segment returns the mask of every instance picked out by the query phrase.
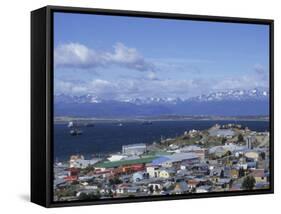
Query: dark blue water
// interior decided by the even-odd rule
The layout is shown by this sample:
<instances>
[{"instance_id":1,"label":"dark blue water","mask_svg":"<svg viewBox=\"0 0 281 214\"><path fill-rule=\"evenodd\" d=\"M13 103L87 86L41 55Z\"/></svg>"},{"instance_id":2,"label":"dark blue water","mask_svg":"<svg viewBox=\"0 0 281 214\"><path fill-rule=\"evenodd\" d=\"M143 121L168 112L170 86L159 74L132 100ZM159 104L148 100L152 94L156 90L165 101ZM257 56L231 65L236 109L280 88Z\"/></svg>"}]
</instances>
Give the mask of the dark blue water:
<instances>
[{"instance_id":1,"label":"dark blue water","mask_svg":"<svg viewBox=\"0 0 281 214\"><path fill-rule=\"evenodd\" d=\"M160 142L161 136L165 138L172 137L176 137L177 135L181 135L186 131L193 129L201 130L210 128L212 126L217 123L222 124L234 123L234 121L158 121L153 123L150 125L142 125L141 123L133 122L124 122L123 126L119 126L115 123L96 123L94 127L83 127L83 134L79 136L72 136L69 134L69 130L66 125L54 125L54 158L61 161L68 159L70 155L79 153L89 157L94 154L104 154L121 151L122 145L140 143L145 143L149 144L155 141ZM251 129L257 131L264 131L269 130L269 123L265 121L239 121L238 123Z\"/></svg>"}]
</instances>

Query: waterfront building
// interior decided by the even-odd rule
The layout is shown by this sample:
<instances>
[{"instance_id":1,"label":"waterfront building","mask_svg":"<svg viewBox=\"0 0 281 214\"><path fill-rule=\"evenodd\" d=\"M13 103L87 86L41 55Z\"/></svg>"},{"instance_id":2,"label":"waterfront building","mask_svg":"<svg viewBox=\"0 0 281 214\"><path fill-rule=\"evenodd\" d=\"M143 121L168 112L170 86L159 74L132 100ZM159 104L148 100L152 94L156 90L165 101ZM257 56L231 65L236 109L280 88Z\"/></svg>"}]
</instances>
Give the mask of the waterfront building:
<instances>
[{"instance_id":1,"label":"waterfront building","mask_svg":"<svg viewBox=\"0 0 281 214\"><path fill-rule=\"evenodd\" d=\"M151 163L151 165L155 166L159 166L163 164L165 162L169 160L170 160L169 156L162 156L155 158Z\"/></svg>"},{"instance_id":2,"label":"waterfront building","mask_svg":"<svg viewBox=\"0 0 281 214\"><path fill-rule=\"evenodd\" d=\"M194 153L175 153L175 154L167 156L164 156L170 159L161 163L162 166L165 167L175 167L180 168L180 166L183 162L186 163L194 164L195 163L199 163L200 161L199 156Z\"/></svg>"},{"instance_id":3,"label":"waterfront building","mask_svg":"<svg viewBox=\"0 0 281 214\"><path fill-rule=\"evenodd\" d=\"M129 145L123 145L122 148L122 153L125 155L140 155L147 151L147 147L146 144L131 144Z\"/></svg>"},{"instance_id":4,"label":"waterfront building","mask_svg":"<svg viewBox=\"0 0 281 214\"><path fill-rule=\"evenodd\" d=\"M119 161L124 159L128 156L122 155L112 155L106 159L110 160L108 161Z\"/></svg>"},{"instance_id":5,"label":"waterfront building","mask_svg":"<svg viewBox=\"0 0 281 214\"><path fill-rule=\"evenodd\" d=\"M102 159L97 159L97 158L95 159L86 160L84 159L80 159L70 162L70 167L73 168L71 167L76 168L82 168L82 169L86 168L90 166L92 166L99 162Z\"/></svg>"}]
</instances>

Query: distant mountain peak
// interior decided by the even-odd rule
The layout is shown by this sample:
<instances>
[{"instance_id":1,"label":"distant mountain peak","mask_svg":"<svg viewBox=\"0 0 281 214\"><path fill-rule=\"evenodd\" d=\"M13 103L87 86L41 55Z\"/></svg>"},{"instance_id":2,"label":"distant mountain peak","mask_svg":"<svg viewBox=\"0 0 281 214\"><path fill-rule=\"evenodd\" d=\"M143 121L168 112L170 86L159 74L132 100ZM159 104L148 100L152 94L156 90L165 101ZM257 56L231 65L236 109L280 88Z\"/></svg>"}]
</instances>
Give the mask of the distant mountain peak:
<instances>
[{"instance_id":1,"label":"distant mountain peak","mask_svg":"<svg viewBox=\"0 0 281 214\"><path fill-rule=\"evenodd\" d=\"M185 102L192 102L196 101L200 102L223 101L230 101L261 100L268 99L269 95L269 90L265 89L259 89L255 88L250 90L240 89L233 89L218 91L200 95L201 96L196 96L184 99L178 97L172 98L174 97L148 97L130 98L114 99L115 100L104 99L90 94L82 95L79 96L77 95L55 94L55 102L66 103L92 103L92 104L108 102L115 102L128 103L138 105L161 104L170 104L174 105Z\"/></svg>"},{"instance_id":2,"label":"distant mountain peak","mask_svg":"<svg viewBox=\"0 0 281 214\"><path fill-rule=\"evenodd\" d=\"M127 117L146 116L169 115L220 115L227 116L256 115L269 115L269 90L257 89L245 90L239 89L235 90L231 90L217 91L185 99L168 97L145 97L133 98L111 99L105 99L89 94L79 96L75 95L55 94L54 99L55 104L54 107L55 115L60 116L83 116L106 117Z\"/></svg>"},{"instance_id":3,"label":"distant mountain peak","mask_svg":"<svg viewBox=\"0 0 281 214\"><path fill-rule=\"evenodd\" d=\"M197 101L220 101L235 100L239 101L248 100L254 100L267 99L269 95L269 91L266 89L259 89L255 88L253 89L248 90L242 89L235 89L225 90L221 91L213 92L195 97L190 98L190 100Z\"/></svg>"}]
</instances>

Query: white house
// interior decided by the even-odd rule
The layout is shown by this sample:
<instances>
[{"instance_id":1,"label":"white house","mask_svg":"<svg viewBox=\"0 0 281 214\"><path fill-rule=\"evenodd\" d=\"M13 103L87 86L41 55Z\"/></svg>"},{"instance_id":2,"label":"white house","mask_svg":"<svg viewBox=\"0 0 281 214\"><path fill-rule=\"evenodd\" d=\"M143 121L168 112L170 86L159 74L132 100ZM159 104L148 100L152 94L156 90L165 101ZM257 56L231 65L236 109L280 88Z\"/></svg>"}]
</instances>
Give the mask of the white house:
<instances>
[{"instance_id":1,"label":"white house","mask_svg":"<svg viewBox=\"0 0 281 214\"><path fill-rule=\"evenodd\" d=\"M146 169L147 174L148 173L150 178L159 177L160 170L159 166L147 166Z\"/></svg>"}]
</instances>

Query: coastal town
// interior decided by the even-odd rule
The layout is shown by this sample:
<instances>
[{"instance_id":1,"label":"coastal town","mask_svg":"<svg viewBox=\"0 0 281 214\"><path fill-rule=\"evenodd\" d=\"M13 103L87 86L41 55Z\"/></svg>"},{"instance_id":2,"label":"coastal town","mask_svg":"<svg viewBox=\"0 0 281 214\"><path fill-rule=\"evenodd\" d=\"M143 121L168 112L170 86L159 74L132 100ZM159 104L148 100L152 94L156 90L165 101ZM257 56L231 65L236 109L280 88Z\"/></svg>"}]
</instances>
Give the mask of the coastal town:
<instances>
[{"instance_id":1,"label":"coastal town","mask_svg":"<svg viewBox=\"0 0 281 214\"><path fill-rule=\"evenodd\" d=\"M207 130L189 130L173 138L161 138L159 141L148 144L143 143L135 144L123 145L119 152L112 154L107 154L103 157L94 157L90 159L85 158L82 154L74 154L69 157L69 160L60 162L56 161L54 165L53 196L55 201L94 200L112 198L137 197L183 194L191 194L228 191L237 191L261 189L268 189L270 184L269 156L270 146L269 131L259 132L253 131L239 124L233 123L221 125L215 124Z\"/></svg>"}]
</instances>

